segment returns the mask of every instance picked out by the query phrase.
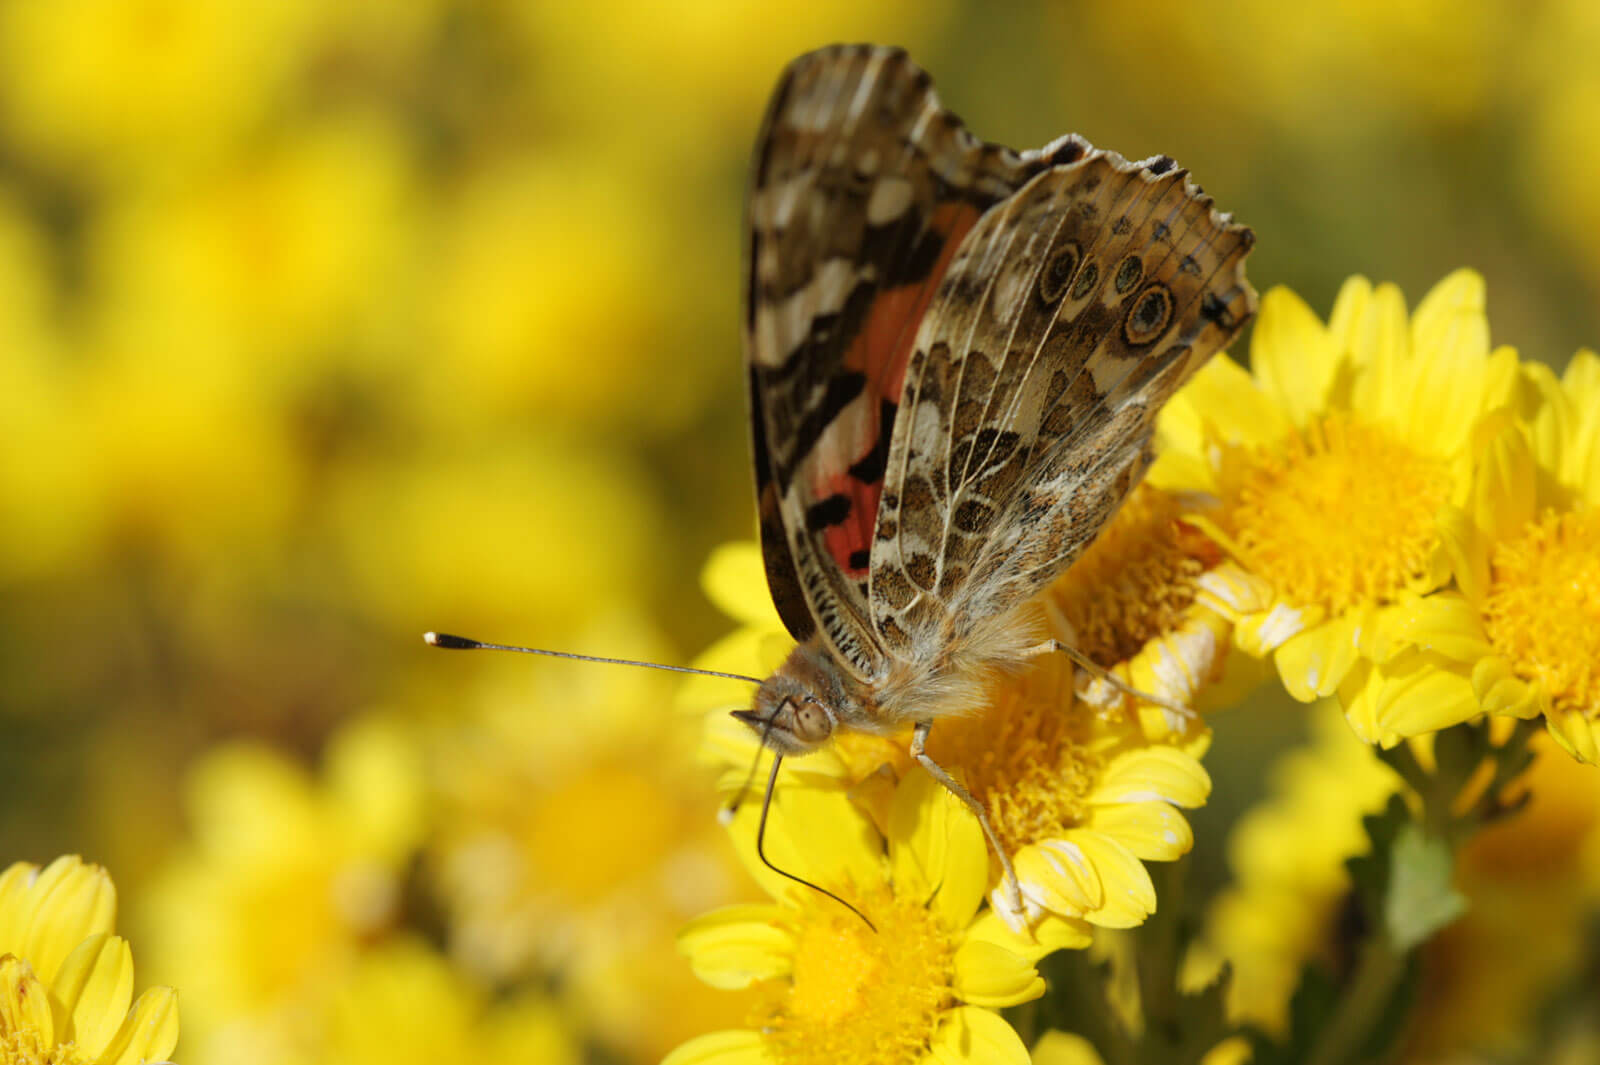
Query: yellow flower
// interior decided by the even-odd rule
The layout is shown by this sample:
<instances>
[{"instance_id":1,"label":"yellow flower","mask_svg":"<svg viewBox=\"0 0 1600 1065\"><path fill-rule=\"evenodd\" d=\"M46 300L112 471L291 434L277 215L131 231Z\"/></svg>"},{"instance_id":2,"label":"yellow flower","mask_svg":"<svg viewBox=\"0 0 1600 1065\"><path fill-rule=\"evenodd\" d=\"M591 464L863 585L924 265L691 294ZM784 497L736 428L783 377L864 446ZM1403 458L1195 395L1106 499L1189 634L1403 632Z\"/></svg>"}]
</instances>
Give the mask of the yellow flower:
<instances>
[{"instance_id":1,"label":"yellow flower","mask_svg":"<svg viewBox=\"0 0 1600 1065\"><path fill-rule=\"evenodd\" d=\"M930 733L928 752L937 762L962 779L984 807L1017 872L1025 904L1020 914L1004 904L1004 883L992 898L1018 929L1048 920L1084 920L1109 927L1137 926L1155 909L1154 887L1140 860L1173 860L1191 849L1193 834L1177 808L1202 805L1211 785L1193 750L1148 740L1141 718L1088 706L1075 694L1075 671L1062 655L1050 655L1015 675L995 679L983 704L969 716L940 721ZM785 763L808 786L848 791L881 826L886 782L909 770L908 736L875 736L845 732L815 754ZM780 659L785 642L756 601L767 596L754 550L715 556L707 578L720 605L748 619L747 625L699 660L705 667L757 673ZM725 700L708 718L708 758L724 767L723 788L730 793L746 782L756 740L745 725L727 718L728 698L750 695L722 681L695 680L693 690ZM1092 608L1080 608L1070 590L1058 596L1080 633L1057 632L1065 638L1090 633L1115 639L1116 620L1136 615L1130 596L1113 588L1086 597ZM1148 630L1145 649L1134 654L1133 680L1145 679L1136 666L1142 653L1152 659L1168 652L1164 620ZM1191 657L1179 660L1192 674L1210 674L1214 663ZM1177 695L1193 689L1160 681L1156 691ZM1183 738L1197 751L1204 749L1204 732ZM1164 735L1171 722L1152 728Z\"/></svg>"},{"instance_id":2,"label":"yellow flower","mask_svg":"<svg viewBox=\"0 0 1600 1065\"><path fill-rule=\"evenodd\" d=\"M177 994L169 987L152 988L133 1001L133 961L127 941L113 934L116 906L115 888L108 874L98 866L87 865L75 856L65 856L43 868L19 861L0 873L0 1060L9 1065L130 1065L169 1057L178 1039Z\"/></svg>"},{"instance_id":3,"label":"yellow flower","mask_svg":"<svg viewBox=\"0 0 1600 1065\"><path fill-rule=\"evenodd\" d=\"M578 1045L554 1003L527 992L496 999L418 941L405 936L367 952L332 996L310 1051L287 1059L295 1065L477 1065L484 1062L527 1062L542 1065L577 1065L582 1059Z\"/></svg>"},{"instance_id":4,"label":"yellow flower","mask_svg":"<svg viewBox=\"0 0 1600 1065\"><path fill-rule=\"evenodd\" d=\"M134 169L166 174L175 164L209 158L265 112L295 67L314 5L301 0L248 0L224 4L211 0L64 0L58 3L0 5L0 100L4 101L9 126L28 148L61 167L86 166L97 176Z\"/></svg>"},{"instance_id":5,"label":"yellow flower","mask_svg":"<svg viewBox=\"0 0 1600 1065\"><path fill-rule=\"evenodd\" d=\"M1036 1043L1032 1055L1032 1065L1103 1065L1104 1059L1088 1040L1076 1034L1062 1031L1050 1031ZM1220 1043L1201 1057L1199 1065L1247 1065L1251 1058L1250 1045L1241 1037L1232 1037Z\"/></svg>"},{"instance_id":6,"label":"yellow flower","mask_svg":"<svg viewBox=\"0 0 1600 1065\"><path fill-rule=\"evenodd\" d=\"M1381 650L1396 617L1382 608L1439 590L1452 576L1449 534L1471 487L1474 431L1486 414L1510 403L1516 391L1517 359L1509 347L1490 352L1482 280L1467 270L1443 279L1408 318L1398 289L1355 278L1345 284L1325 327L1293 293L1279 288L1266 295L1252 341L1252 375L1224 357L1212 361L1165 411L1162 430L1175 447L1152 474L1163 487L1207 493L1216 506L1193 518L1250 574L1249 592L1232 603L1236 639L1249 653L1272 656L1284 685L1301 702L1341 692L1353 727L1365 740L1386 744L1460 722L1478 711L1470 689L1426 685L1428 699L1351 705L1350 697L1376 669L1411 683L1422 664L1413 655L1389 659Z\"/></svg>"},{"instance_id":7,"label":"yellow flower","mask_svg":"<svg viewBox=\"0 0 1600 1065\"><path fill-rule=\"evenodd\" d=\"M1186 981L1203 986L1224 959L1233 967L1227 1005L1233 1021L1257 1023L1276 1035L1286 1030L1288 1005L1302 966L1308 959L1336 960L1335 934L1341 907L1351 887L1343 862L1368 848L1361 817L1380 809L1399 781L1350 730L1330 700L1311 711L1312 743L1285 755L1269 770L1271 797L1245 814L1227 841L1234 882L1211 906L1202 940L1186 963Z\"/></svg>"},{"instance_id":8,"label":"yellow flower","mask_svg":"<svg viewBox=\"0 0 1600 1065\"><path fill-rule=\"evenodd\" d=\"M1503 417L1486 445L1474 493L1454 531L1459 589L1400 604L1387 625L1396 657L1427 661L1428 668L1412 678L1393 668L1379 668L1360 694L1357 705L1378 704L1410 717L1421 711L1415 704L1447 684L1464 691L1485 711L1529 717L1542 713L1553 736L1575 759L1600 762L1600 499L1600 357L1580 351L1560 381L1544 366L1530 363L1523 371L1542 401L1524 426Z\"/></svg>"},{"instance_id":9,"label":"yellow flower","mask_svg":"<svg viewBox=\"0 0 1600 1065\"><path fill-rule=\"evenodd\" d=\"M148 893L143 923L151 940L155 967L189 992L191 1061L240 1063L280 1061L307 1038L306 1024L349 972L364 944L391 927L398 915L403 877L422 833L421 763L408 733L392 722L374 716L345 727L328 746L322 780L314 780L290 759L262 746L240 743L209 751L186 781L193 840L160 874Z\"/></svg>"},{"instance_id":10,"label":"yellow flower","mask_svg":"<svg viewBox=\"0 0 1600 1065\"><path fill-rule=\"evenodd\" d=\"M1082 929L1062 923L1048 948L1021 943L991 913L977 918L987 880L986 844L976 820L933 780L919 771L900 783L889 806L887 833L882 834L837 791L817 790L785 778L776 790L765 850L773 864L839 895L860 913L772 872L754 854L758 809L748 803L730 829L745 865L776 901L729 907L699 918L683 931L679 944L701 978L718 987L759 989L750 1029L717 1032L692 1040L669 1055L663 1065L911 1065L922 1062L1023 1065L1029 1056L1017 1033L992 1010L1034 999L1045 991L1032 959L1055 947L1085 945Z\"/></svg>"}]
</instances>

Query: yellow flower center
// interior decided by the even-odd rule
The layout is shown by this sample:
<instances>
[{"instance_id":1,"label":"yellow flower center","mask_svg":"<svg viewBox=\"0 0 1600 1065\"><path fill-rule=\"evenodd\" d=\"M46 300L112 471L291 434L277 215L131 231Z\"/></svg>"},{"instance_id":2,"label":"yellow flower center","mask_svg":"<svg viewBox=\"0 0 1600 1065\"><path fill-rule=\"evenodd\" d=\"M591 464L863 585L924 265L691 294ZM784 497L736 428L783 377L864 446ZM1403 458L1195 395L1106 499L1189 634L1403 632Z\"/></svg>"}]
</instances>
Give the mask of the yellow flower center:
<instances>
[{"instance_id":1,"label":"yellow flower center","mask_svg":"<svg viewBox=\"0 0 1600 1065\"><path fill-rule=\"evenodd\" d=\"M942 1013L956 1003L953 989L955 942L921 901L897 897L887 885L880 885L870 891L845 894L872 919L877 931L829 899L806 900L796 918L794 963L791 976L766 983L753 1025L762 1031L773 1059L780 1065L911 1065L924 1057Z\"/></svg>"},{"instance_id":2,"label":"yellow flower center","mask_svg":"<svg viewBox=\"0 0 1600 1065\"><path fill-rule=\"evenodd\" d=\"M1591 718L1600 717L1600 509L1580 513L1548 514L1525 527L1520 534L1497 545L1491 559L1491 584L1484 611L1486 628L1493 646L1510 661L1518 676L1542 686L1556 711L1581 712Z\"/></svg>"},{"instance_id":3,"label":"yellow flower center","mask_svg":"<svg viewBox=\"0 0 1600 1065\"><path fill-rule=\"evenodd\" d=\"M0 1065L82 1065L87 1061L74 1044L45 1046L41 1041L40 1034L30 1028L14 1031L0 1031Z\"/></svg>"},{"instance_id":4,"label":"yellow flower center","mask_svg":"<svg viewBox=\"0 0 1600 1065\"><path fill-rule=\"evenodd\" d=\"M958 770L972 794L983 803L1003 847L1011 855L1027 845L1062 836L1063 831L1081 824L1088 812L1087 798L1100 774L1103 760L1083 742L1081 731L1089 725L1089 715L1074 711L1071 671L1053 659L1018 677L1001 677L992 687L989 709L980 716L942 721L930 734L930 754L942 765Z\"/></svg>"},{"instance_id":5,"label":"yellow flower center","mask_svg":"<svg viewBox=\"0 0 1600 1065\"><path fill-rule=\"evenodd\" d=\"M1209 567L1220 561L1219 552L1200 532L1180 521L1180 508L1176 497L1143 485L1129 499L1112 522L1046 595L1073 633L1075 648L1106 667L1133 658L1149 640L1178 629L1196 594L1196 580Z\"/></svg>"},{"instance_id":6,"label":"yellow flower center","mask_svg":"<svg viewBox=\"0 0 1600 1065\"><path fill-rule=\"evenodd\" d=\"M1435 515L1448 499L1450 481L1443 461L1415 452L1383 430L1335 412L1270 449L1259 449L1246 459L1230 494L1230 522L1243 563L1270 583L1286 600L1339 612L1360 604L1383 602L1423 578L1439 545Z\"/></svg>"}]
</instances>

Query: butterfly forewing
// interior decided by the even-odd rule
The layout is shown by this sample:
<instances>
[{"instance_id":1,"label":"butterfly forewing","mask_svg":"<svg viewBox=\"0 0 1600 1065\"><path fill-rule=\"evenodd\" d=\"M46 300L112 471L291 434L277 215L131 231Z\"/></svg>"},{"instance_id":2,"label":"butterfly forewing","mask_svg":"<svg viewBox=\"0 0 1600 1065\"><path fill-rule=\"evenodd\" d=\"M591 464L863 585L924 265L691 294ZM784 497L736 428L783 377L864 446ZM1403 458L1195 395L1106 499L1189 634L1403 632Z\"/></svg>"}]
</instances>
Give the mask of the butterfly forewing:
<instances>
[{"instance_id":1,"label":"butterfly forewing","mask_svg":"<svg viewBox=\"0 0 1600 1065\"><path fill-rule=\"evenodd\" d=\"M1144 470L1153 419L1164 401L1203 360L1226 344L1253 312L1254 296L1243 277L1242 260L1253 241L1248 230L1232 224L1166 159L1131 165L1115 155L1099 152L1042 173L979 220L944 277L913 344L900 427L892 444L871 563L871 600L874 631L892 654L934 663L972 626L1001 614L1052 579L1091 541Z\"/></svg>"},{"instance_id":2,"label":"butterfly forewing","mask_svg":"<svg viewBox=\"0 0 1600 1065\"><path fill-rule=\"evenodd\" d=\"M1022 153L980 142L937 103L928 76L896 49L845 45L804 56L789 66L776 92L758 142L748 206L748 278L745 325L763 550L771 588L780 616L798 641L821 635L844 667L863 680L883 672L886 654L872 627L868 595L872 538L913 339L963 238L984 212L1054 163L1079 157L1087 147L1069 137L1040 152Z\"/></svg>"}]
</instances>

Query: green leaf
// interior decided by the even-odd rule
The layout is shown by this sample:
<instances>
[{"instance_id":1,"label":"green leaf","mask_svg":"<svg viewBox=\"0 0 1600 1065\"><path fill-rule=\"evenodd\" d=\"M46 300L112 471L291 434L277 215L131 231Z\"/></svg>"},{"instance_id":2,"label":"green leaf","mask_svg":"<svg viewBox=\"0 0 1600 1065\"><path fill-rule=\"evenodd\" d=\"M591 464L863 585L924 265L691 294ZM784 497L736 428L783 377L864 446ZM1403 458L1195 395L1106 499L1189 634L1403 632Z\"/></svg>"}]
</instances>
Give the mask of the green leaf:
<instances>
[{"instance_id":1,"label":"green leaf","mask_svg":"<svg viewBox=\"0 0 1600 1065\"><path fill-rule=\"evenodd\" d=\"M1416 824L1406 824L1392 843L1388 886L1383 907L1384 925L1396 950L1409 952L1462 915L1467 910L1467 899L1453 887L1454 854L1446 840L1425 834Z\"/></svg>"}]
</instances>

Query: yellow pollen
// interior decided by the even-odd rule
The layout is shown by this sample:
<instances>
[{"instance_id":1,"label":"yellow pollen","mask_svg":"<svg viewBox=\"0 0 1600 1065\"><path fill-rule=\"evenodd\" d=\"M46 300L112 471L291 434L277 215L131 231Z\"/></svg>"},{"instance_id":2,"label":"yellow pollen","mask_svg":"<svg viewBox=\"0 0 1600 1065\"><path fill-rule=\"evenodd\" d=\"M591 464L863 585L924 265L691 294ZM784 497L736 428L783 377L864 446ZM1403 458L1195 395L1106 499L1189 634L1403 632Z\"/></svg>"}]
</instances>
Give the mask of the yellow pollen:
<instances>
[{"instance_id":1,"label":"yellow pollen","mask_svg":"<svg viewBox=\"0 0 1600 1065\"><path fill-rule=\"evenodd\" d=\"M1220 552L1203 534L1181 521L1178 499L1142 484L1092 545L1045 594L1071 628L1077 649L1107 668L1134 657L1149 640L1178 629L1195 598L1197 578L1220 560Z\"/></svg>"},{"instance_id":2,"label":"yellow pollen","mask_svg":"<svg viewBox=\"0 0 1600 1065\"><path fill-rule=\"evenodd\" d=\"M1525 527L1520 534L1497 545L1491 559L1491 583L1484 610L1486 629L1494 647L1510 661L1517 675L1544 688L1555 711L1580 712L1592 720L1600 716L1600 509L1579 513L1547 514Z\"/></svg>"},{"instance_id":3,"label":"yellow pollen","mask_svg":"<svg viewBox=\"0 0 1600 1065\"><path fill-rule=\"evenodd\" d=\"M930 734L930 752L937 762L959 771L971 793L983 803L1005 852L1015 855L1024 846L1061 836L1064 831L1082 824L1088 812L1087 798L1099 776L1103 760L1084 743L1079 731L1089 726L1089 717L1074 703L1070 670L1055 661L1031 669L1025 675L1000 677L991 687L989 708L980 716L942 721Z\"/></svg>"},{"instance_id":4,"label":"yellow pollen","mask_svg":"<svg viewBox=\"0 0 1600 1065\"><path fill-rule=\"evenodd\" d=\"M1244 564L1268 581L1288 601L1339 612L1360 604L1384 602L1425 575L1439 542L1435 516L1448 499L1450 482L1444 462L1415 452L1383 430L1336 412L1269 449L1257 449L1231 477L1229 521Z\"/></svg>"},{"instance_id":5,"label":"yellow pollen","mask_svg":"<svg viewBox=\"0 0 1600 1065\"><path fill-rule=\"evenodd\" d=\"M807 899L794 919L795 953L791 976L765 983L753 1025L763 1032L768 1051L779 1065L911 1065L924 1057L942 1012L957 1004L953 991L955 942L920 901L896 897L887 885L879 885L871 891L844 893L874 921L876 932L830 899Z\"/></svg>"}]
</instances>

